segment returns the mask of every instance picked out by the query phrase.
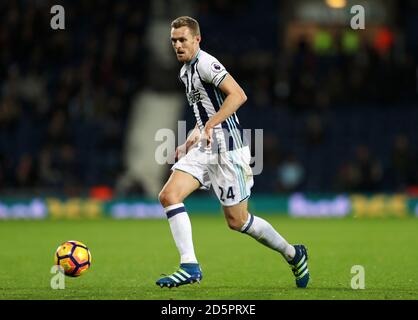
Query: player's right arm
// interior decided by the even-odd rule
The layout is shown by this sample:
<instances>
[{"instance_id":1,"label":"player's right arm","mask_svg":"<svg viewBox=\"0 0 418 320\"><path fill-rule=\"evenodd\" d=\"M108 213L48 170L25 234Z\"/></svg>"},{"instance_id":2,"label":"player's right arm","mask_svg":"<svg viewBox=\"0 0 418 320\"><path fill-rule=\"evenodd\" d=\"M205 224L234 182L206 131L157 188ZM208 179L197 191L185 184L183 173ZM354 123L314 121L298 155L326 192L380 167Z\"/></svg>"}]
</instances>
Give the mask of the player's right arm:
<instances>
[{"instance_id":1,"label":"player's right arm","mask_svg":"<svg viewBox=\"0 0 418 320\"><path fill-rule=\"evenodd\" d=\"M195 127L191 133L187 138L185 143L181 145L176 148L176 158L179 159L182 157L192 148L199 142L200 138L200 131L196 123Z\"/></svg>"}]
</instances>

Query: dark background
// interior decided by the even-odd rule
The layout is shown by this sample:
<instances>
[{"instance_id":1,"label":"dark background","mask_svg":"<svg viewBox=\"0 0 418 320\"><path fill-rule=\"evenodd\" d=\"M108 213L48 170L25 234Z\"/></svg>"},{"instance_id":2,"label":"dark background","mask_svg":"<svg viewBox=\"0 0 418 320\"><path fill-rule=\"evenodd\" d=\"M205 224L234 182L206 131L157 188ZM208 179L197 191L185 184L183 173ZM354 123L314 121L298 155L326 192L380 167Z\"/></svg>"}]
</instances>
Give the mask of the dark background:
<instances>
[{"instance_id":1,"label":"dark background","mask_svg":"<svg viewBox=\"0 0 418 320\"><path fill-rule=\"evenodd\" d=\"M217 57L245 90L248 100L238 113L243 128L264 128L264 172L255 178L254 191L268 193L301 191L310 192L413 192L418 184L418 82L418 7L415 1L376 1L365 13L365 30L352 30L347 20L319 14L311 19L302 13L303 2L328 6L325 1L218 1L186 1L200 25L202 33L202 48ZM180 65L165 69L156 62L147 35L154 19L167 19L166 39L169 43L170 21L183 14L174 1L160 1L162 8L157 14L151 1L0 1L0 194L13 194L56 192L74 196L88 194L94 187L103 186L112 191L125 168L123 160L127 124L134 95L150 87L161 92L184 92L176 77ZM50 26L50 7L60 3L65 9L65 30L52 30ZM193 116L185 101L184 118L194 125ZM346 8L329 10L344 10L348 18L351 2L347 1ZM143 195L140 187L131 192L137 195ZM377 14L379 7L386 13L382 17Z\"/></svg>"}]
</instances>

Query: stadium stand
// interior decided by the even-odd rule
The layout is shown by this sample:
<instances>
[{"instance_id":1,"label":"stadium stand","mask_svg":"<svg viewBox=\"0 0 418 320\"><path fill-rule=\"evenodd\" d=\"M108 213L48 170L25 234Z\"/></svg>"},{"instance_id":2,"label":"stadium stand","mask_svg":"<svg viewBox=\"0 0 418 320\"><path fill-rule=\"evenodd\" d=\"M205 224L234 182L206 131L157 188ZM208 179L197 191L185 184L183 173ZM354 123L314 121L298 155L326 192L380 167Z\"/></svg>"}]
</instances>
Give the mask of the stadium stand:
<instances>
[{"instance_id":1,"label":"stadium stand","mask_svg":"<svg viewBox=\"0 0 418 320\"><path fill-rule=\"evenodd\" d=\"M397 32L392 44L384 50L364 42L355 51L347 52L339 46L330 54L319 52L302 37L294 50L287 50L282 43L283 23L279 8L280 2L268 0L262 8L254 0L241 1L200 1L195 4L196 16L204 30L202 47L217 56L243 86L249 99L238 115L245 128L264 128L264 174L256 177L255 189L262 192L289 192L298 190L314 192L349 191L399 191L418 183L417 151L418 89L416 75L418 56L418 14L413 2L402 2L395 18ZM1 193L43 190L79 195L96 185L115 186L118 177L124 169L122 159L126 126L133 95L146 87L149 53L145 36L149 22L150 1L102 1L99 7L88 1L65 1L68 31L53 31L45 21L50 20L50 1L5 1L0 4L0 187ZM185 118L193 125L193 116L185 104Z\"/></svg>"}]
</instances>

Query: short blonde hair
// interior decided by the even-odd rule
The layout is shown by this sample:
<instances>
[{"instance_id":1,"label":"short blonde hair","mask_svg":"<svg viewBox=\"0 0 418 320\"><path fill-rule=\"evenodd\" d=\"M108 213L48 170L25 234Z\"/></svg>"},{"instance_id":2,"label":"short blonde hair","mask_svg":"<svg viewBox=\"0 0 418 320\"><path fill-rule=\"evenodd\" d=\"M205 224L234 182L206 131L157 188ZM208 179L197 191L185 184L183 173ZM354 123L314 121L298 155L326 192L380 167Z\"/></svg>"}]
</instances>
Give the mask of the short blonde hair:
<instances>
[{"instance_id":1,"label":"short blonde hair","mask_svg":"<svg viewBox=\"0 0 418 320\"><path fill-rule=\"evenodd\" d=\"M200 36L200 30L199 23L194 19L188 16L181 16L172 21L171 26L171 27L176 29L184 26L188 27L192 32L193 35L196 36Z\"/></svg>"}]
</instances>

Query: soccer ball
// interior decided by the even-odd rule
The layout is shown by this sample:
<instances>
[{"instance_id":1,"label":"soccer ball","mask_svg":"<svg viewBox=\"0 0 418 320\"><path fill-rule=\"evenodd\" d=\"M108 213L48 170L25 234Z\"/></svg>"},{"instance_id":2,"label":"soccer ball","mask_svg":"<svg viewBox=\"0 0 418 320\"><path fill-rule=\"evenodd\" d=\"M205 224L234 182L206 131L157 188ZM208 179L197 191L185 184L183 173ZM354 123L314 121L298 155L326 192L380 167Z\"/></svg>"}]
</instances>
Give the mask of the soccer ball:
<instances>
[{"instance_id":1,"label":"soccer ball","mask_svg":"<svg viewBox=\"0 0 418 320\"><path fill-rule=\"evenodd\" d=\"M57 249L54 258L55 265L62 267L64 274L71 277L77 277L83 274L90 267L91 263L91 254L89 250L86 245L81 242L72 240L62 243Z\"/></svg>"}]
</instances>

